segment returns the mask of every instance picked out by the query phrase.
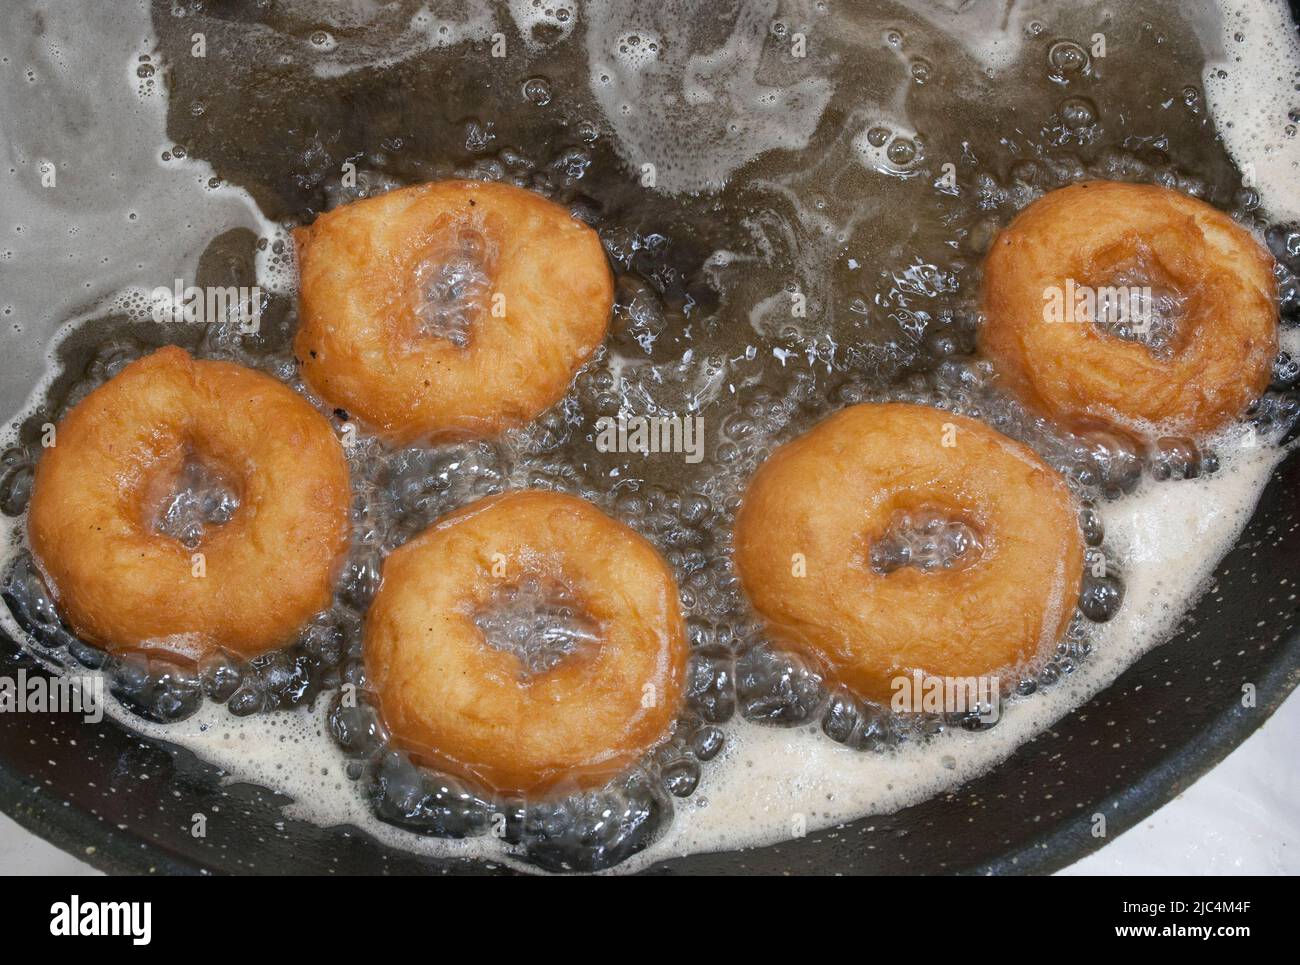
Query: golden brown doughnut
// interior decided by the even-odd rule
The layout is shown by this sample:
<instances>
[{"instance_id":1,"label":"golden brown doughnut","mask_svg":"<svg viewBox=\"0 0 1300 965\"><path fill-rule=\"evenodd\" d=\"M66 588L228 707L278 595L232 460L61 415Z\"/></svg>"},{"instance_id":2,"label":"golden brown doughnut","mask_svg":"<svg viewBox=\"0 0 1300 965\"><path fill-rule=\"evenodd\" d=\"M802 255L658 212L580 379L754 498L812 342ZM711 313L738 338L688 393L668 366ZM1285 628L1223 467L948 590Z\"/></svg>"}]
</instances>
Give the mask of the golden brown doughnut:
<instances>
[{"instance_id":1,"label":"golden brown doughnut","mask_svg":"<svg viewBox=\"0 0 1300 965\"><path fill-rule=\"evenodd\" d=\"M165 347L131 364L76 405L57 427L53 447L46 449L36 468L28 527L33 553L65 618L80 638L113 651L164 652L195 659L218 647L250 657L287 642L297 629L330 603L334 581L349 540L350 485L344 453L327 420L298 395L266 375L233 363L195 360L179 347ZM169 493L188 459L197 459L231 483L240 503L228 522L207 528L193 549L153 528L159 501Z\"/></svg>"},{"instance_id":2,"label":"golden brown doughnut","mask_svg":"<svg viewBox=\"0 0 1300 965\"><path fill-rule=\"evenodd\" d=\"M1026 447L969 418L911 404L860 404L841 411L776 451L757 471L746 492L736 521L734 559L745 590L776 635L814 659L829 676L865 698L889 703L894 680L919 670L925 677L1002 676L1006 681L1050 654L1070 619L1078 598L1084 550L1074 503L1062 479ZM950 569L922 570L910 564L883 574L871 565L872 544L886 536L904 513L934 512L972 528L982 546L963 554Z\"/></svg>"},{"instance_id":3,"label":"golden brown doughnut","mask_svg":"<svg viewBox=\"0 0 1300 965\"><path fill-rule=\"evenodd\" d=\"M531 192L501 183L451 180L405 188L337 208L295 232L301 278L300 327L294 346L306 379L323 398L357 416L385 437L401 442L490 435L528 422L562 397L577 370L605 338L614 296L611 272L596 233L555 204Z\"/></svg>"},{"instance_id":4,"label":"golden brown doughnut","mask_svg":"<svg viewBox=\"0 0 1300 965\"><path fill-rule=\"evenodd\" d=\"M627 767L664 736L680 707L687 654L684 624L672 572L648 541L582 499L548 492L520 491L481 500L443 518L388 557L364 630L367 676L395 742L437 767L476 779L501 792L528 792L569 778L589 787ZM529 575L564 587L599 628L595 643L570 654L548 670L529 675L518 655L489 645L474 619L501 586Z\"/></svg>"},{"instance_id":5,"label":"golden brown doughnut","mask_svg":"<svg viewBox=\"0 0 1300 965\"><path fill-rule=\"evenodd\" d=\"M1006 386L1028 406L1066 424L1100 423L1168 434L1204 434L1237 420L1268 384L1277 348L1277 288L1271 257L1248 232L1215 208L1176 191L1151 185L1096 181L1072 185L1052 192L1030 205L996 238L985 262L982 296L985 319L979 339L982 352L993 361ZM1177 293L1185 302L1166 358L1137 341L1119 339L1094 324L1044 321L1045 293L1065 291L1068 282L1093 289L1112 285L1121 277L1145 278L1144 285Z\"/></svg>"}]
</instances>

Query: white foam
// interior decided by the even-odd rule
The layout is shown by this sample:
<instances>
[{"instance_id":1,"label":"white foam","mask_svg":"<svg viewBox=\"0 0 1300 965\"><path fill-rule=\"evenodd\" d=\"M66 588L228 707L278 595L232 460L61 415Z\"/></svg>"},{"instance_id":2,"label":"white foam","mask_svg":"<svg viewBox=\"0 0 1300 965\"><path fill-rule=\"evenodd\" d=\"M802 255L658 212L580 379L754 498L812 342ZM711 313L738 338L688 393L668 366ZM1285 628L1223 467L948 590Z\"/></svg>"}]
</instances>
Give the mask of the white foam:
<instances>
[{"instance_id":1,"label":"white foam","mask_svg":"<svg viewBox=\"0 0 1300 965\"><path fill-rule=\"evenodd\" d=\"M211 186L217 176L207 162L189 158L161 160L174 146L166 134L167 99L146 3L137 1L97 27L93 45L86 43L84 17L68 6L44 11L42 35L0 62L0 114L3 118L10 165L3 171L6 223L0 227L6 280L0 299L5 325L0 330L7 372L41 372L50 367L49 336L64 319L82 314L85 307L113 303L126 282L145 290L172 286L177 277L192 283L198 260L212 239L228 229L244 227L265 238L276 231L245 191L227 185ZM0 385L0 411L17 412L31 384L10 378ZM55 184L43 186L40 161L54 164ZM152 76L138 76L146 66Z\"/></svg>"},{"instance_id":2,"label":"white foam","mask_svg":"<svg viewBox=\"0 0 1300 965\"><path fill-rule=\"evenodd\" d=\"M690 28L707 15L707 4L670 0L650 5L628 0L611 0L588 9L586 39L590 86L615 134L614 144L623 160L640 173L647 163L654 166L654 188L673 194L720 188L742 165L771 150L806 147L832 94L831 82L817 72L815 57L791 62L801 65L784 71L778 82L763 80L784 63L773 55L764 60L764 45L780 5L773 0L741 5L730 33L716 48L703 53L690 40Z\"/></svg>"},{"instance_id":3,"label":"white foam","mask_svg":"<svg viewBox=\"0 0 1300 965\"><path fill-rule=\"evenodd\" d=\"M537 51L567 40L578 21L576 5L559 0L509 0L509 11L516 26L530 50Z\"/></svg>"},{"instance_id":4,"label":"white foam","mask_svg":"<svg viewBox=\"0 0 1300 965\"><path fill-rule=\"evenodd\" d=\"M1300 40L1286 4L1278 0L1220 0L1222 56L1205 67L1204 86L1216 128L1247 184L1256 187L1262 196L1264 209L1275 219L1300 219L1300 137L1297 133L1300 105L1296 87L1300 80Z\"/></svg>"},{"instance_id":5,"label":"white foam","mask_svg":"<svg viewBox=\"0 0 1300 965\"><path fill-rule=\"evenodd\" d=\"M314 43L308 37L306 55L312 55L312 70L318 77L328 78L341 76L357 70L392 66L432 50L490 39L497 30L497 22L486 0L467 0L459 4L430 3L420 6L404 23L393 17L393 12L384 5L366 3L358 6L365 29L358 38L345 43L332 41L324 45ZM301 5L303 17L315 15L321 5L310 3Z\"/></svg>"},{"instance_id":6,"label":"white foam","mask_svg":"<svg viewBox=\"0 0 1300 965\"><path fill-rule=\"evenodd\" d=\"M967 0L904 0L904 7L925 19L933 28L947 34L962 43L969 54L991 74L1012 65L1018 57L1027 34L1027 27L1036 15L1051 9L1051 3L1015 1L1003 4L972 3Z\"/></svg>"}]
</instances>

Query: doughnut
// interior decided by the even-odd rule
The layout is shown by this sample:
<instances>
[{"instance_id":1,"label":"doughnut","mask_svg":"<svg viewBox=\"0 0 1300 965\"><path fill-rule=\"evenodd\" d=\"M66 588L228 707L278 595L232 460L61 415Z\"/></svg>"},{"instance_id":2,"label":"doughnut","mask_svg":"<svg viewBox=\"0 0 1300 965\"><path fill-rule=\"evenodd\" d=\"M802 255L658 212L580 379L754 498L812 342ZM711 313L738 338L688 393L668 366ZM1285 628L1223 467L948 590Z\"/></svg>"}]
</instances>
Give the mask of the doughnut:
<instances>
[{"instance_id":1,"label":"doughnut","mask_svg":"<svg viewBox=\"0 0 1300 965\"><path fill-rule=\"evenodd\" d=\"M1059 188L1031 204L995 240L983 266L981 349L1009 391L1032 409L1068 426L1096 425L1192 436L1208 434L1238 419L1267 386L1278 347L1277 287L1271 257L1244 228L1213 207L1173 190L1151 185L1096 181ZM1164 303L1167 344L1155 347L1095 325L1096 314L1079 292L1119 286L1149 289L1151 307ZM1056 296L1075 305L1080 324L1061 324L1046 304ZM1161 323L1161 312L1152 310L1147 323Z\"/></svg>"},{"instance_id":2,"label":"doughnut","mask_svg":"<svg viewBox=\"0 0 1300 965\"><path fill-rule=\"evenodd\" d=\"M300 273L300 325L294 345L304 378L322 398L359 418L381 436L400 442L489 436L528 422L563 397L574 375L604 339L613 305L613 279L598 235L559 206L527 190L492 182L453 180L417 185L339 207L294 232Z\"/></svg>"},{"instance_id":3,"label":"doughnut","mask_svg":"<svg viewBox=\"0 0 1300 965\"><path fill-rule=\"evenodd\" d=\"M367 679L395 743L410 750L421 762L479 781L500 792L523 793L546 789L566 780L588 788L625 769L664 736L680 708L688 649L676 585L669 567L645 539L580 498L540 491L518 491L482 499L441 519L386 558L380 586L366 620L364 642ZM583 644L550 665L529 671L521 653L492 645L481 626L503 589L521 580L536 580L564 594L594 630Z\"/></svg>"},{"instance_id":4,"label":"doughnut","mask_svg":"<svg viewBox=\"0 0 1300 965\"><path fill-rule=\"evenodd\" d=\"M81 639L114 652L164 653L195 660L219 648L248 658L285 643L311 616L327 608L350 536L350 483L344 453L327 420L300 396L265 374L225 361L197 361L179 347L166 347L132 363L77 404L56 427L53 446L46 449L36 468L28 522L31 550L65 620ZM195 464L228 486L239 502L224 523L206 526L194 546L157 529L160 508Z\"/></svg>"},{"instance_id":5,"label":"doughnut","mask_svg":"<svg viewBox=\"0 0 1300 965\"><path fill-rule=\"evenodd\" d=\"M860 404L844 409L777 450L760 466L744 493L734 527L734 563L748 597L777 638L810 657L828 677L864 699L889 703L895 680L918 672L925 678L994 677L1013 683L1018 673L1051 654L1076 608L1085 552L1075 505L1062 479L1026 447L971 419L916 404ZM908 535L908 528L927 519L966 532L966 550L940 565L877 566L877 550Z\"/></svg>"}]
</instances>

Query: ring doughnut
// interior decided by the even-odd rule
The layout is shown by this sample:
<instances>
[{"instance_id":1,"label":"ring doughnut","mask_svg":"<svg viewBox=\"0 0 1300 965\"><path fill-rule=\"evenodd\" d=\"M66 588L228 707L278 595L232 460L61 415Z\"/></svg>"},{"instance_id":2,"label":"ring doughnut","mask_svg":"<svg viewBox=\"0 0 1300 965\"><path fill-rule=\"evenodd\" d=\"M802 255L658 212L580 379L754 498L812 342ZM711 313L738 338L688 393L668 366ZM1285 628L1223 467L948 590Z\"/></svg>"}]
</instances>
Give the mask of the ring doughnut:
<instances>
[{"instance_id":1,"label":"ring doughnut","mask_svg":"<svg viewBox=\"0 0 1300 965\"><path fill-rule=\"evenodd\" d=\"M36 468L28 525L32 552L66 620L81 639L113 651L167 652L194 660L219 647L249 657L285 643L303 623L330 604L333 583L349 540L350 484L344 453L328 423L308 402L270 377L230 362L194 360L181 348L167 346L131 364L76 405L56 428L54 446L46 449ZM224 524L206 527L193 547L157 529L159 509L187 470L196 464L229 485L239 502Z\"/></svg>"},{"instance_id":2,"label":"ring doughnut","mask_svg":"<svg viewBox=\"0 0 1300 965\"><path fill-rule=\"evenodd\" d=\"M301 280L300 325L294 347L306 379L325 400L358 416L382 436L402 442L491 435L528 422L562 397L574 375L605 337L613 302L613 278L597 234L559 206L527 190L492 182L451 180L417 185L339 207L295 232Z\"/></svg>"},{"instance_id":3,"label":"ring doughnut","mask_svg":"<svg viewBox=\"0 0 1300 965\"><path fill-rule=\"evenodd\" d=\"M1012 392L1030 407L1066 424L1101 424L1194 435L1209 433L1236 420L1266 388L1277 349L1277 287L1271 257L1248 232L1215 208L1173 190L1150 185L1097 181L1057 189L1031 204L995 240L983 268L981 348ZM1149 302L1166 304L1166 343L1160 350L1095 325L1097 314L1080 295L1104 289L1114 292L1145 289ZM1056 296L1077 308L1072 317L1086 324L1062 324L1044 307ZM1142 316L1145 326L1160 322L1158 310Z\"/></svg>"},{"instance_id":4,"label":"ring doughnut","mask_svg":"<svg viewBox=\"0 0 1300 965\"><path fill-rule=\"evenodd\" d=\"M969 418L911 404L861 404L842 410L776 451L758 470L744 495L735 525L734 562L750 600L779 637L817 661L829 677L866 699L889 702L894 680L918 672L929 678L1011 675L1050 654L1071 617L1080 587L1084 549L1073 501L1061 478L1026 447ZM878 548L905 539L918 520L964 528L967 550L941 565L878 566Z\"/></svg>"},{"instance_id":5,"label":"ring doughnut","mask_svg":"<svg viewBox=\"0 0 1300 965\"><path fill-rule=\"evenodd\" d=\"M675 582L669 568L648 541L582 499L541 491L521 491L480 500L438 521L385 560L381 585L367 617L365 636L366 675L395 741L436 766L483 782L500 792L529 792L569 779L589 787L627 767L665 735L681 703L688 647ZM521 653L490 644L481 617L500 601L502 590L522 578L560 589L593 628L586 642L540 670L529 674Z\"/></svg>"}]
</instances>

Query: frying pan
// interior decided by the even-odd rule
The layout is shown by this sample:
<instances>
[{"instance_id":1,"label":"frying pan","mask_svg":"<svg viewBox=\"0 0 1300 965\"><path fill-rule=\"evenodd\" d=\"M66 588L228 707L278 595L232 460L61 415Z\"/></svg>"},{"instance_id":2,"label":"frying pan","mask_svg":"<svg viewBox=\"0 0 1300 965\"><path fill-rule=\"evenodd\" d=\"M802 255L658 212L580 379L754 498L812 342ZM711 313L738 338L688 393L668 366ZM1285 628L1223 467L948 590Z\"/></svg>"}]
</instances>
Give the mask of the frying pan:
<instances>
[{"instance_id":1,"label":"frying pan","mask_svg":"<svg viewBox=\"0 0 1300 965\"><path fill-rule=\"evenodd\" d=\"M875 816L767 848L670 858L647 869L649 874L898 873L1047 873L1070 864L1139 822L1191 785L1262 724L1300 682L1300 608L1293 595L1300 571L1300 500L1300 456L1293 451L1276 469L1248 526L1215 573L1216 591L1201 598L1174 639L1146 654L1105 690L1019 749L1000 766L954 791L886 816ZM223 774L182 748L139 736L108 717L92 727L73 715L7 714L0 729L0 807L21 825L105 871L123 873L511 873L508 868L460 859L439 859L393 849L350 827L324 828L287 817L280 810L286 798L254 785L224 783ZM190 836L191 815L218 810L240 817L220 840ZM15 642L0 638L0 676L44 673ZM1093 837L1091 816L1105 814L1108 837ZM1243 706L1243 687L1255 686L1254 706ZM1292 0L1292 18L1300 18L1300 4Z\"/></svg>"}]
</instances>

